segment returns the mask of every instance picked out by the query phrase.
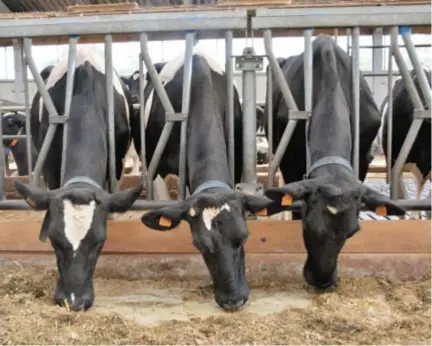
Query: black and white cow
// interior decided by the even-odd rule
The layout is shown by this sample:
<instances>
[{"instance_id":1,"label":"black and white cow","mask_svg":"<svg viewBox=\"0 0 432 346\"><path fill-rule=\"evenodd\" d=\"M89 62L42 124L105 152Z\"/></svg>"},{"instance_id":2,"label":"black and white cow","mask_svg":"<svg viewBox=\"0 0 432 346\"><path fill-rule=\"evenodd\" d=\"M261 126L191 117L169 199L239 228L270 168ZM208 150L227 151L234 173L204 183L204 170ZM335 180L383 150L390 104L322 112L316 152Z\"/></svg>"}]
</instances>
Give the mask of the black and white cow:
<instances>
[{"instance_id":1,"label":"black and white cow","mask_svg":"<svg viewBox=\"0 0 432 346\"><path fill-rule=\"evenodd\" d=\"M11 151L17 166L17 172L19 176L24 176L28 175L27 152L26 140L14 139L12 140L4 140L5 154L9 154ZM2 123L3 134L8 135L26 135L25 120L25 115L18 112L3 114ZM53 65L49 65L42 70L40 75L45 83L54 66ZM32 169L34 168L38 154L33 142L31 144L32 152L31 150L32 160Z\"/></svg>"},{"instance_id":2,"label":"black and white cow","mask_svg":"<svg viewBox=\"0 0 432 346\"><path fill-rule=\"evenodd\" d=\"M226 310L233 311L239 309L248 301L249 287L245 275L244 244L249 235L244 216L245 212L253 213L266 207L272 201L265 196L257 197L233 191L233 187L230 182L228 164L228 143L226 104L226 77L220 66L204 54L195 51L193 58L189 115L187 129L187 185L192 196L173 205L157 209L143 215L142 222L150 228L161 231L173 230L184 220L190 225L194 245L201 253L213 280L215 299L218 305ZM146 111L146 155L149 163L165 122L165 111L150 79L145 87ZM159 74L162 82L176 112L181 112L184 57L166 62ZM176 123L158 167L158 172L163 178L168 174L179 174L179 159L180 123ZM240 182L242 171L242 112L237 91L234 87L235 141L235 181ZM141 151L139 129L134 134L134 141L138 152Z\"/></svg>"},{"instance_id":3,"label":"black and white cow","mask_svg":"<svg viewBox=\"0 0 432 346\"><path fill-rule=\"evenodd\" d=\"M6 154L12 153L17 167L17 175L22 176L28 176L27 149L26 139L14 138L16 139L7 139L3 140L4 149ZM2 116L2 129L4 135L25 135L26 133L25 126L26 116L18 112L10 112L12 113L7 113ZM31 144L32 169L34 168L38 155L35 147L33 143Z\"/></svg>"},{"instance_id":4,"label":"black and white cow","mask_svg":"<svg viewBox=\"0 0 432 346\"><path fill-rule=\"evenodd\" d=\"M399 78L396 82L393 88L393 116L392 137L391 166L393 167L399 154L413 120L414 107L403 80ZM422 125L404 166L404 169L408 169L415 175L417 182L417 199L420 199L422 190L426 181L431 179L431 125L430 121L423 121ZM388 101L387 97L383 104L383 111L382 138L381 143L386 157L388 156L387 139L388 134L387 130L388 116ZM413 69L410 74L413 79L416 88L421 98L424 107L428 108L427 103L422 94L416 72ZM425 73L431 86L431 71L424 69Z\"/></svg>"},{"instance_id":5,"label":"black and white cow","mask_svg":"<svg viewBox=\"0 0 432 346\"><path fill-rule=\"evenodd\" d=\"M318 36L313 42L313 106L308 133L308 141L311 158L311 169L306 173L305 123L301 122L297 125L280 165L286 185L280 188L270 188L265 193L275 201L275 205L268 208L269 214L275 213L295 201L304 201L301 212L304 242L308 254L303 273L307 283L319 288L327 288L336 284L338 255L347 240L359 231L360 227L358 219L362 201L371 209L383 206L389 209L390 213L403 214L404 210L400 208L385 196L363 185L369 164L372 160L369 152L380 125L380 115L365 79L361 75L360 108L360 182L353 173L351 166L353 143L353 115L351 111L351 59L334 41L331 36ZM299 109L304 109L304 91L303 54L291 57L280 63L282 69ZM281 95L279 87L273 84L274 149L278 145L288 120L288 109Z\"/></svg>"},{"instance_id":6,"label":"black and white cow","mask_svg":"<svg viewBox=\"0 0 432 346\"><path fill-rule=\"evenodd\" d=\"M62 155L62 142L63 130L61 124L55 134L43 168L43 175L49 190L21 183L15 182L16 189L32 208L47 211L40 231L40 240L44 241L49 238L54 249L57 260L59 276L54 297L55 304L70 306L73 311L91 308L94 301L93 274L99 256L107 237L106 222L108 213L127 211L140 194L142 185L110 195L104 189L108 176L108 116L106 106L106 80L103 62L82 46L77 46L75 75L68 130L64 184L60 186L60 175ZM130 95L114 71L114 98L116 161L116 179L120 179L123 167L122 161L131 143L129 116L132 109ZM45 84L59 115L64 114L67 71L67 57L53 67ZM31 130L36 147L40 150L49 125L48 112L37 92L33 100L31 111Z\"/></svg>"}]
</instances>

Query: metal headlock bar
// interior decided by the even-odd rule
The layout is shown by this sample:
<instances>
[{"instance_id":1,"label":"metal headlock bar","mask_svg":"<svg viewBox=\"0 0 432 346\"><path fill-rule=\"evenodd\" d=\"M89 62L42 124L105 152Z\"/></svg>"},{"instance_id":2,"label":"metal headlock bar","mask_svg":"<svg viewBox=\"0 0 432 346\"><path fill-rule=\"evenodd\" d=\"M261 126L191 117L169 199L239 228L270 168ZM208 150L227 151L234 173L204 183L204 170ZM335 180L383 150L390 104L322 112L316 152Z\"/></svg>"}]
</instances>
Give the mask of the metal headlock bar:
<instances>
[{"instance_id":1,"label":"metal headlock bar","mask_svg":"<svg viewBox=\"0 0 432 346\"><path fill-rule=\"evenodd\" d=\"M211 32L216 37L225 37L227 98L226 105L230 178L234 184L234 108L232 50L233 33L241 30L249 32L263 31L266 56L269 60L269 72L267 82L268 99L267 104L270 113L272 108L271 97L273 78L278 85L289 110L289 120L279 145L269 165L268 186L273 185L275 174L298 121L305 120L307 125L312 108L312 30L323 28L334 28L345 29L352 36L353 50L353 112L355 119L354 134L353 167L358 175L359 141L359 34L363 27L425 26L431 24L431 8L427 5L408 6L382 6L269 9L259 8L254 11L243 9L226 9L207 11L94 15L85 16L20 19L4 19L0 21L0 39L15 39L16 59L24 57L21 64L22 72L18 79L22 79L26 101L25 106L26 114L30 113L29 96L26 71L29 66L50 118L50 124L31 179L34 184L38 184L41 171L60 118L64 127L63 146L63 160L67 144L67 120L69 112L78 35L105 35L105 59L107 108L108 112L110 191L118 190L115 174L114 116L112 48L113 34L140 34L140 49L139 64L140 78L141 156L143 168L143 181L147 182L148 201L139 200L132 206L133 210L150 209L171 204L176 201L153 201L153 183L159 163L175 122L181 120L181 132L179 170L179 199L185 199L186 176L187 120L189 111L193 47L196 36ZM242 71L243 81L244 173L243 182L236 188L249 193L262 193L256 178L255 147L256 119L255 115L256 97L256 71L263 68L263 57L256 55L252 47L247 46L240 57L235 57L237 66ZM69 51L65 114L59 117L53 103L31 55L31 38L69 35ZM181 114L175 112L151 59L148 47L149 35L174 32L185 32L185 49L182 104ZM272 29L288 29L304 29L305 47L304 51L305 109L299 110L278 64L272 48ZM165 111L166 121L152 158L146 171L144 101L144 64ZM428 116L421 104L416 103L416 96L411 87L410 97L414 98L416 116L393 171L393 177L401 166L423 119ZM4 200L3 177L0 181L0 209L29 209L28 205L23 201ZM397 200L399 204L411 210L430 209L430 201L417 201ZM414 67L419 75L418 59L408 32L403 37ZM27 116L26 127L29 172L31 170L31 137L30 124ZM272 153L273 119L269 115L269 159ZM425 98L430 100L430 90L425 87L425 79L420 77L421 90ZM402 67L401 72L409 86L409 74ZM399 66L398 50L393 46L393 53ZM0 169L4 171L4 160L0 159ZM392 34L397 39L397 27ZM62 180L64 173L64 164L62 160ZM295 203L292 210L298 208L299 204ZM311 162L307 156L307 167Z\"/></svg>"}]
</instances>

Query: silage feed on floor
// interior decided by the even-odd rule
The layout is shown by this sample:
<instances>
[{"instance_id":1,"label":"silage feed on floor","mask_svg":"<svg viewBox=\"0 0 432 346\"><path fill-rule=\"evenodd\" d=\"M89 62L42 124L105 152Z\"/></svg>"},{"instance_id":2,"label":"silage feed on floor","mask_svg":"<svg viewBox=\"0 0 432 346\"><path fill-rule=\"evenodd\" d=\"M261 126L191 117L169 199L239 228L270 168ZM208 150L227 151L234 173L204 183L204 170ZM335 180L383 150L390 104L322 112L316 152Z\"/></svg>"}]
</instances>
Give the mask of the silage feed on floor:
<instances>
[{"instance_id":1,"label":"silage feed on floor","mask_svg":"<svg viewBox=\"0 0 432 346\"><path fill-rule=\"evenodd\" d=\"M236 313L225 313L215 305L210 287L201 288L201 282L166 280L155 281L130 279L126 276L111 278L108 272L96 270L95 283L96 298L94 307L86 312L74 313L53 305L51 298L55 287L56 269L18 264L4 268L0 274L0 344L268 344L431 344L431 289L430 276L417 281L395 282L371 278L342 278L337 288L325 293L318 292L306 285L300 277L298 281L276 282L252 282L250 301L245 309Z\"/></svg>"}]
</instances>

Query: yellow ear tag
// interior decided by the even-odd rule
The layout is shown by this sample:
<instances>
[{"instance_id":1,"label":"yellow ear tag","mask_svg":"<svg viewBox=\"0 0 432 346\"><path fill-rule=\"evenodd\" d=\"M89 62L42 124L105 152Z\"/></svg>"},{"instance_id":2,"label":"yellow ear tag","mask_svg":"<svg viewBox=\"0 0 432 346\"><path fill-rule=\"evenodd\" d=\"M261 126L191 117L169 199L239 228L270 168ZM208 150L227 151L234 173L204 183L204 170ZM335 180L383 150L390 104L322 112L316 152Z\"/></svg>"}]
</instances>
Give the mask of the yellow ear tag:
<instances>
[{"instance_id":1,"label":"yellow ear tag","mask_svg":"<svg viewBox=\"0 0 432 346\"><path fill-rule=\"evenodd\" d=\"M282 199L281 204L283 206L288 206L292 205L293 201L293 197L289 194L285 194Z\"/></svg>"},{"instance_id":2,"label":"yellow ear tag","mask_svg":"<svg viewBox=\"0 0 432 346\"><path fill-rule=\"evenodd\" d=\"M160 226L169 227L172 225L171 220L163 216L161 216L159 220L159 224Z\"/></svg>"},{"instance_id":3,"label":"yellow ear tag","mask_svg":"<svg viewBox=\"0 0 432 346\"><path fill-rule=\"evenodd\" d=\"M262 209L256 212L256 215L259 216L267 216L267 208L263 208L265 209Z\"/></svg>"},{"instance_id":4,"label":"yellow ear tag","mask_svg":"<svg viewBox=\"0 0 432 346\"><path fill-rule=\"evenodd\" d=\"M381 216L385 216L387 215L387 211L386 206L382 205L380 205L376 207L375 212L376 214Z\"/></svg>"},{"instance_id":5,"label":"yellow ear tag","mask_svg":"<svg viewBox=\"0 0 432 346\"><path fill-rule=\"evenodd\" d=\"M26 201L30 206L34 208L36 207L36 203L30 198L29 197L25 199Z\"/></svg>"}]
</instances>

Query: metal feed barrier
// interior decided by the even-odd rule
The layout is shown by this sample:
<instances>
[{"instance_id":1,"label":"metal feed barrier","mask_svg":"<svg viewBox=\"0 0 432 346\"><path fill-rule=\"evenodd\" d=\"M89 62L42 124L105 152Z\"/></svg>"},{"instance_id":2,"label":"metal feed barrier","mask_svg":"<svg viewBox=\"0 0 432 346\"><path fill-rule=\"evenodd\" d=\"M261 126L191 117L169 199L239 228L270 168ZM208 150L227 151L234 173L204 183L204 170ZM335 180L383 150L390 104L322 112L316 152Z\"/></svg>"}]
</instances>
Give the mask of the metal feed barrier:
<instances>
[{"instance_id":1,"label":"metal feed barrier","mask_svg":"<svg viewBox=\"0 0 432 346\"><path fill-rule=\"evenodd\" d=\"M424 109L397 44L397 36L401 34L421 84L421 92L430 105L431 93L424 73L421 67L411 38L410 27L431 26L431 9L429 5L383 6L271 9L259 8L252 14L246 9L221 9L209 11L141 13L97 15L24 19L4 19L0 21L0 39L13 39L15 51L16 83L23 85L26 115L30 113L27 67L29 67L48 112L50 125L33 172L29 177L31 184L38 184L44 162L58 125L67 130L72 91L76 49L79 39L88 35L104 35L105 52L106 92L108 115L110 193L118 190L115 173L114 118L112 51L113 34L139 34L140 47L139 68L141 118L142 178L147 188L147 200L138 200L133 204L132 210L153 209L176 201L153 201L153 183L159 163L175 122L181 122L181 130L179 170L179 200L186 197L186 133L189 109L193 49L197 36L225 37L226 57L228 136L230 178L234 184L234 119L232 45L234 33L246 31L251 38L253 32L263 32L266 56L257 56L252 47L245 47L243 55L235 57L237 68L242 71L243 89L243 182L236 186L237 190L258 194L263 193L263 187L257 184L255 139L256 133L256 72L263 69L263 59L267 58L269 62L269 71L267 83L268 96L272 93L273 76L290 111L290 119L272 159L273 118L268 116L269 136L269 169L268 186L272 186L275 174L299 120L306 120L306 134L312 107L312 35L314 29L331 28L347 29L352 37L352 72L354 128L353 165L355 174L359 174L359 133L360 99L359 39L361 28L380 28L384 31L390 30L392 35L391 49L415 107L415 117L392 172L392 199L398 198L395 193L400 173L422 123L431 117L430 109ZM31 50L32 38L69 36L69 52L65 110L64 114L58 114L33 59ZM185 32L184 74L181 114L175 112L154 66L148 48L149 39L157 35L169 38L173 32ZM305 110L299 110L273 52L271 31L280 29L304 29L304 42ZM152 158L147 167L145 151L144 110L144 64L166 113L166 121ZM26 202L19 200L6 200L4 192L4 174L0 178L0 209L30 209ZM431 201L396 200L400 205L410 210L431 210ZM3 139L22 138L27 139L27 152L31 152L30 121L27 115L25 136L3 136L0 126L0 151L3 151ZM67 131L63 131L63 154L67 145ZM0 156L0 170L4 171L4 158ZM61 173L63 182L65 154L63 155ZM29 173L32 166L31 155L28 156ZM298 210L300 203L295 203L290 210ZM307 166L311 165L307 147ZM267 101L270 110L272 106L271 96ZM392 101L392 95L389 91L389 107ZM388 78L392 78L391 65ZM389 131L393 124L389 121Z\"/></svg>"}]
</instances>

